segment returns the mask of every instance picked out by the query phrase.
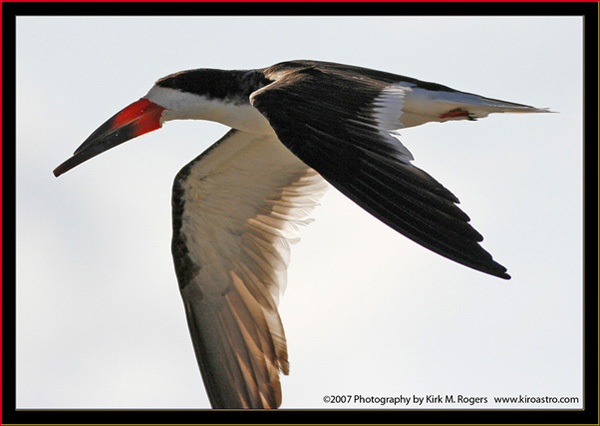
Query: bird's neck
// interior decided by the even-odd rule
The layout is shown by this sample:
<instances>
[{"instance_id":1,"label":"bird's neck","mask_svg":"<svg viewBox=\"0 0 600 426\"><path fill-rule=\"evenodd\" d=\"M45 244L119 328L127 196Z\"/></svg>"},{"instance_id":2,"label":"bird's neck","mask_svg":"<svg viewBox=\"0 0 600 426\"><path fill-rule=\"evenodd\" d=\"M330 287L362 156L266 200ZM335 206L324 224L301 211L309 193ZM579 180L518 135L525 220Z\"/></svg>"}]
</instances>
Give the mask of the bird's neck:
<instances>
[{"instance_id":1,"label":"bird's neck","mask_svg":"<svg viewBox=\"0 0 600 426\"><path fill-rule=\"evenodd\" d=\"M265 117L249 103L249 97L251 93L268 83L260 73L255 71L222 71L218 73L214 70L199 70L179 74L159 81L148 93L145 98L165 108L161 118L161 122L179 119L191 119L215 121L235 129L252 133L271 133L272 129Z\"/></svg>"}]
</instances>

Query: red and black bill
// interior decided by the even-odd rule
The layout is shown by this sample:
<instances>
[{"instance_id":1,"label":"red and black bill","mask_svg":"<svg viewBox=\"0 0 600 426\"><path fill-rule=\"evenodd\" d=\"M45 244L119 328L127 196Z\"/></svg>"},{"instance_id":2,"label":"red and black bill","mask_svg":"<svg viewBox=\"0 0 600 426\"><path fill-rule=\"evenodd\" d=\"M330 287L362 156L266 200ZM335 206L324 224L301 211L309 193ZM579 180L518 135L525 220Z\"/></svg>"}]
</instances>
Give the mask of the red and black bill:
<instances>
[{"instance_id":1,"label":"red and black bill","mask_svg":"<svg viewBox=\"0 0 600 426\"><path fill-rule=\"evenodd\" d=\"M75 151L72 157L68 159L56 168L52 173L57 177L89 159L98 155L116 146L141 135L157 129L161 127L160 117L165 108L143 98L128 106L116 114L102 125L86 139L82 145Z\"/></svg>"}]
</instances>

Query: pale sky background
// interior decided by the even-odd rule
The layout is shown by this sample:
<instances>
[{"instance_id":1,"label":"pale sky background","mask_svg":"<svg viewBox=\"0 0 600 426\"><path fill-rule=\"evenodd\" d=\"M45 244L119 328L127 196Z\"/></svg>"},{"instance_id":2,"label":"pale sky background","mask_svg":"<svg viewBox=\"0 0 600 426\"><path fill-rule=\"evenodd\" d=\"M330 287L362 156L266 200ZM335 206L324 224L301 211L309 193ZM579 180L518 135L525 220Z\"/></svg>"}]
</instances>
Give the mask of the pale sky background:
<instances>
[{"instance_id":1,"label":"pale sky background","mask_svg":"<svg viewBox=\"0 0 600 426\"><path fill-rule=\"evenodd\" d=\"M462 207L485 238L483 245L514 277L509 282L480 273L435 255L383 225L331 188L314 213L315 222L301 231L302 241L293 247L287 290L279 305L288 341L290 376L282 378L283 408L380 408L379 403L326 404L325 395L399 396L460 395L488 398L488 403L473 408L574 408L582 405L582 19L577 17L509 18L329 17L148 17L144 18L26 17L17 20L17 403L19 408L209 408L193 351L171 259L171 185L176 172L228 130L220 124L194 121L169 122L161 129L111 150L56 179L51 173L107 118L145 94L158 78L177 71L195 68L252 69L291 59L314 59L357 65L439 83L471 93L551 109L558 114L519 115L499 114L477 121L426 125L401 131L401 140L415 156L415 165L427 171L460 198ZM493 404L493 396L580 397L577 404ZM421 407L466 408L470 405L428 405Z\"/></svg>"}]
</instances>

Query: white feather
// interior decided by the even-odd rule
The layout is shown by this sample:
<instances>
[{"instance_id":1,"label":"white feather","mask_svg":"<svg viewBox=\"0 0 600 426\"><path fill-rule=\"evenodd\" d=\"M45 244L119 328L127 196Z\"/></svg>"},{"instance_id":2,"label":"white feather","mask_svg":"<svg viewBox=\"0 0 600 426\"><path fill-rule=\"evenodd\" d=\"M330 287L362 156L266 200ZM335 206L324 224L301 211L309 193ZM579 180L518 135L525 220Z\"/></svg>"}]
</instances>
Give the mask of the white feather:
<instances>
[{"instance_id":1,"label":"white feather","mask_svg":"<svg viewBox=\"0 0 600 426\"><path fill-rule=\"evenodd\" d=\"M250 133L265 134L274 132L264 116L248 103L243 104L232 102L226 102L222 99L210 99L204 96L156 85L143 97L165 108L160 120L162 125L166 121L182 119L208 120L223 124L235 129L241 130Z\"/></svg>"}]
</instances>

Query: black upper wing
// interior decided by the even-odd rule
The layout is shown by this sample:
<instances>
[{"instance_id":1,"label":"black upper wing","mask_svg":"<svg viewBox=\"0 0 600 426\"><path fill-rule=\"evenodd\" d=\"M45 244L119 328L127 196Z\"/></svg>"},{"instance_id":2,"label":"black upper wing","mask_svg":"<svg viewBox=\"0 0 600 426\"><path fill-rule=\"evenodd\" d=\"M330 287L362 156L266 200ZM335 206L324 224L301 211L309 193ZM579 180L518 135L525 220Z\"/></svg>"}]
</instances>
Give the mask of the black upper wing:
<instances>
[{"instance_id":1,"label":"black upper wing","mask_svg":"<svg viewBox=\"0 0 600 426\"><path fill-rule=\"evenodd\" d=\"M478 244L484 239L469 223L469 217L456 206L458 199L428 174L410 164L409 159L400 155L397 146L390 142L391 137L383 132L374 112L374 101L385 87L394 82L391 74L375 72L367 74L352 66L346 69L336 65L297 62L296 70L284 72L274 67L265 70L265 75L275 81L251 95L251 102L269 121L281 142L303 161L318 172L335 187L370 213L397 231L434 252L474 269L503 278L510 278L504 267L493 260L491 255Z\"/></svg>"}]
</instances>

